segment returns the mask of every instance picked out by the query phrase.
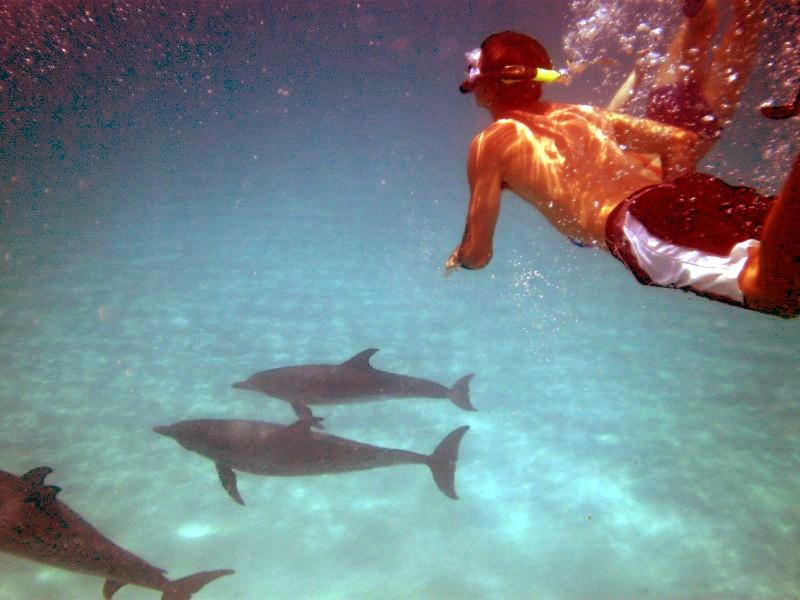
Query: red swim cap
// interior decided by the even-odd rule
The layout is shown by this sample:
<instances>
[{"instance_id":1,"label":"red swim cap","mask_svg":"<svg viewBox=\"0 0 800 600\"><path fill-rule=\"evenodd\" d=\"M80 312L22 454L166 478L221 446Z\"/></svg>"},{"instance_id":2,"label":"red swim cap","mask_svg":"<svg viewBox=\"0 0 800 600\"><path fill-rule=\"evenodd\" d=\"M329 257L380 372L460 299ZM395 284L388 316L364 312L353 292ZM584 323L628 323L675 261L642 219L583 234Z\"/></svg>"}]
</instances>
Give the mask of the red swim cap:
<instances>
[{"instance_id":1,"label":"red swim cap","mask_svg":"<svg viewBox=\"0 0 800 600\"><path fill-rule=\"evenodd\" d=\"M504 67L510 65L518 65L533 68L539 68L552 69L552 62L546 50L538 41L531 37L514 31L504 31L490 36L484 40L481 46L481 58L480 65L482 73L487 74L500 71Z\"/></svg>"},{"instance_id":2,"label":"red swim cap","mask_svg":"<svg viewBox=\"0 0 800 600\"><path fill-rule=\"evenodd\" d=\"M524 77L517 80L503 76L504 69L508 72L508 67L520 67L517 71L535 73L537 68L552 69L552 63L547 52L541 44L531 37L514 31L504 31L490 36L482 42L477 63L477 73L474 64L469 77L461 86L461 91L467 93L480 84L489 104L507 109L523 109L538 100L541 94L541 84L533 81L533 75ZM471 59L478 57L477 53L470 53Z\"/></svg>"}]
</instances>

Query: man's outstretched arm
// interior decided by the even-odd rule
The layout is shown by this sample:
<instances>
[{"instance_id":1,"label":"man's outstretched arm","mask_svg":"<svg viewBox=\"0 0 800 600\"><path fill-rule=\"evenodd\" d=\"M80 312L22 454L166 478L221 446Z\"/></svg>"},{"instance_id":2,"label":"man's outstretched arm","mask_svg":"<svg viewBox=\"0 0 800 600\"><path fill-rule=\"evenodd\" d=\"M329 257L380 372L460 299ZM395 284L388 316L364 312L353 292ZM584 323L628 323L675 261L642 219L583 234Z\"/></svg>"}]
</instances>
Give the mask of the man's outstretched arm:
<instances>
[{"instance_id":1,"label":"man's outstretched arm","mask_svg":"<svg viewBox=\"0 0 800 600\"><path fill-rule=\"evenodd\" d=\"M463 266L469 269L481 269L490 262L492 255L492 240L499 213L502 184L502 164L503 150L514 140L509 131L515 129L496 122L473 139L469 152L467 168L471 193L465 230L461 242L451 254L445 266L448 271Z\"/></svg>"}]
</instances>

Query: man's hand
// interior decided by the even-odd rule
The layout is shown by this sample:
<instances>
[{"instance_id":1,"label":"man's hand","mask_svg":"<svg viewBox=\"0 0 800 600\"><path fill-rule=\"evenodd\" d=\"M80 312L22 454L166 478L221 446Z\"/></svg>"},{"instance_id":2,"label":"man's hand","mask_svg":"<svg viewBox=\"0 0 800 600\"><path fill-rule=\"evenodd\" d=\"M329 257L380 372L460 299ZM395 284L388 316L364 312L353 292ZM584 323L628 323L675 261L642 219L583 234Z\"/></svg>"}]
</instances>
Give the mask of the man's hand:
<instances>
[{"instance_id":1,"label":"man's hand","mask_svg":"<svg viewBox=\"0 0 800 600\"><path fill-rule=\"evenodd\" d=\"M445 264L445 270L444 275L448 276L455 270L459 269L462 266L458 258L458 252L460 247L457 247L451 254Z\"/></svg>"}]
</instances>

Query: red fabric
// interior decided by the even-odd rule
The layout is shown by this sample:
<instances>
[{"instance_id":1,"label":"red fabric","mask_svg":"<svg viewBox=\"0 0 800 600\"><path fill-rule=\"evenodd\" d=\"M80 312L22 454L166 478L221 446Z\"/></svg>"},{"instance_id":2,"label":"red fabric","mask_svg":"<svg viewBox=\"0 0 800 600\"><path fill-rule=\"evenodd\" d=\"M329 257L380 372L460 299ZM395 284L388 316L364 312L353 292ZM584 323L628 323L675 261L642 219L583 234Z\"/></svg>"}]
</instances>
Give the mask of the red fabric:
<instances>
[{"instance_id":1,"label":"red fabric","mask_svg":"<svg viewBox=\"0 0 800 600\"><path fill-rule=\"evenodd\" d=\"M672 182L652 185L636 191L613 210L606 223L606 242L610 252L624 264L642 284L653 285L652 280L640 266L623 231L625 216L629 212L640 221L651 234L673 244L721 256L727 256L735 244L750 239L759 239L766 216L775 198L762 196L750 188L730 186L718 178L703 174L693 174L678 178ZM713 294L689 288L689 291L720 301L741 306L748 306Z\"/></svg>"},{"instance_id":2,"label":"red fabric","mask_svg":"<svg viewBox=\"0 0 800 600\"><path fill-rule=\"evenodd\" d=\"M628 210L630 206L630 198L618 204L608 217L605 228L606 240L607 247L611 253L627 267L641 284L650 285L653 283L650 277L639 265L638 261L624 232L623 227Z\"/></svg>"},{"instance_id":3,"label":"red fabric","mask_svg":"<svg viewBox=\"0 0 800 600\"><path fill-rule=\"evenodd\" d=\"M683 11L685 16L690 18L696 16L704 6L706 0L684 0Z\"/></svg>"},{"instance_id":4,"label":"red fabric","mask_svg":"<svg viewBox=\"0 0 800 600\"><path fill-rule=\"evenodd\" d=\"M718 178L704 174L697 173L680 177L671 182L648 186L634 193L626 200L627 210L643 224L650 234L672 244L685 247L720 256L727 256L735 244L750 239L760 239L761 229L775 198L761 195L751 188L731 186Z\"/></svg>"}]
</instances>

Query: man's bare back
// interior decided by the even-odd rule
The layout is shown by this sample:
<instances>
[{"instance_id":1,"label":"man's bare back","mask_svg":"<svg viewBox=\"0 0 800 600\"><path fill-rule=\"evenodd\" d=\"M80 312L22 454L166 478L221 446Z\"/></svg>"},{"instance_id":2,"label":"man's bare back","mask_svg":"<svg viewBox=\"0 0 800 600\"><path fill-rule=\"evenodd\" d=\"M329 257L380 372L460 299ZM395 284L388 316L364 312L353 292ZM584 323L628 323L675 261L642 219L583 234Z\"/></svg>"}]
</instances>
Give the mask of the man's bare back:
<instances>
[{"instance_id":1,"label":"man's bare back","mask_svg":"<svg viewBox=\"0 0 800 600\"><path fill-rule=\"evenodd\" d=\"M539 103L536 112L509 111L473 138L468 157L468 177L472 191L465 237L448 262L448 268L460 264L469 268L479 268L488 263L491 256L491 239L499 210L501 189L508 188L533 205L560 231L578 243L604 246L606 218L616 206L636 189L662 181L660 164L674 177L692 168L684 159L694 143L694 134L682 129L587 106Z\"/></svg>"}]
</instances>

